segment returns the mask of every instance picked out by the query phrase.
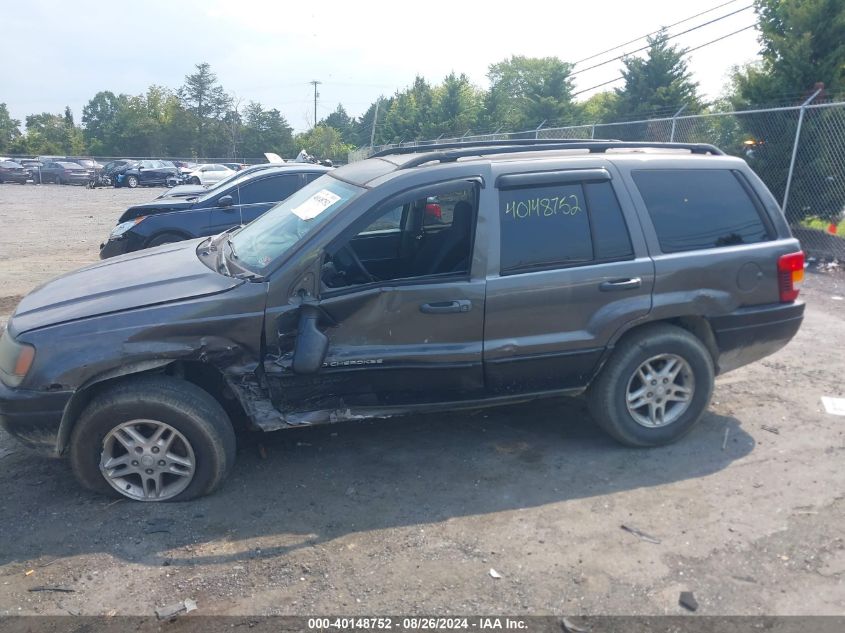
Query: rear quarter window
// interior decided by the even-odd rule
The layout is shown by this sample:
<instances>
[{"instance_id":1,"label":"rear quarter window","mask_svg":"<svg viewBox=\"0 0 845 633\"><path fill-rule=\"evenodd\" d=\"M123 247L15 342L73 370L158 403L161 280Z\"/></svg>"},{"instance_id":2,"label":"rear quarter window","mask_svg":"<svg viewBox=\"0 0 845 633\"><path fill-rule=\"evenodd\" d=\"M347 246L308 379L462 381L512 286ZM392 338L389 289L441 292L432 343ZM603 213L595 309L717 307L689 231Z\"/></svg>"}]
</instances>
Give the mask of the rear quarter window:
<instances>
[{"instance_id":1,"label":"rear quarter window","mask_svg":"<svg viewBox=\"0 0 845 633\"><path fill-rule=\"evenodd\" d=\"M631 173L634 181L645 203L662 251L668 253L762 242L772 238L759 210L740 180L741 176L732 170L638 170Z\"/></svg>"}]
</instances>

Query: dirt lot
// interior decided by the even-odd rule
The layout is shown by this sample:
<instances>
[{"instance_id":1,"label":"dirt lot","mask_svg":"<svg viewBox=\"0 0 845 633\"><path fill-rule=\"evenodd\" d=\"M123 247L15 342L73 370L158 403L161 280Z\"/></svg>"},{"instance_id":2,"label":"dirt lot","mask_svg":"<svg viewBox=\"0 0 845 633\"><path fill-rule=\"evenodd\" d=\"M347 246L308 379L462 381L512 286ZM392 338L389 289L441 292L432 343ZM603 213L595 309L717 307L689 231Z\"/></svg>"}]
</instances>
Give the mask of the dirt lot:
<instances>
[{"instance_id":1,"label":"dirt lot","mask_svg":"<svg viewBox=\"0 0 845 633\"><path fill-rule=\"evenodd\" d=\"M799 337L779 354L719 379L710 412L692 434L674 446L650 450L622 449L593 428L579 400L513 407L481 413L442 415L304 429L242 439L234 475L218 494L192 503L152 506L105 499L79 490L65 462L38 458L0 434L0 614L151 614L156 606L192 597L203 614L567 613L596 614L676 614L680 590L694 590L702 614L845 614L845 418L824 413L820 395L845 397L845 300L845 278L838 273L816 273L805 284L808 313ZM0 322L12 311L19 297L47 278L96 259L98 247L125 205L153 198L157 192L4 185L0 195ZM651 543L619 528L624 523L661 541ZM27 591L43 585L67 587L72 593Z\"/></svg>"}]
</instances>

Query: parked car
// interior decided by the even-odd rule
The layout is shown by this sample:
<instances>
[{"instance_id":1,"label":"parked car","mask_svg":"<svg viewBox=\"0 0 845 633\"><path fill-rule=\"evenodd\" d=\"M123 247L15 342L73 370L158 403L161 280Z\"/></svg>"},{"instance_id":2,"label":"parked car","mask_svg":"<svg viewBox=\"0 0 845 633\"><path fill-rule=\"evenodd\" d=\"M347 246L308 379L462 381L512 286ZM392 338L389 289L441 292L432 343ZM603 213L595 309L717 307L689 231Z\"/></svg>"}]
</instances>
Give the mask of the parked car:
<instances>
[{"instance_id":1,"label":"parked car","mask_svg":"<svg viewBox=\"0 0 845 633\"><path fill-rule=\"evenodd\" d=\"M184 198L197 197L204 194L209 191L214 190L226 185L236 178L241 178L261 170L272 167L278 167L278 164L264 163L262 164L254 165L237 172L231 174L225 178L211 185L185 184L175 186L160 194L156 199L169 198Z\"/></svg>"},{"instance_id":2,"label":"parked car","mask_svg":"<svg viewBox=\"0 0 845 633\"><path fill-rule=\"evenodd\" d=\"M247 166L243 164L239 163L220 163L224 166L234 171L240 171L246 168Z\"/></svg>"},{"instance_id":3,"label":"parked car","mask_svg":"<svg viewBox=\"0 0 845 633\"><path fill-rule=\"evenodd\" d=\"M135 188L139 186L164 186L176 182L179 178L179 171L172 162L160 160L140 160L128 163L113 170L112 180L115 187L124 187Z\"/></svg>"},{"instance_id":4,"label":"parked car","mask_svg":"<svg viewBox=\"0 0 845 633\"><path fill-rule=\"evenodd\" d=\"M14 161L6 160L4 161L0 161L0 183L11 182L16 182L24 185L31 177L30 172L20 164Z\"/></svg>"},{"instance_id":5,"label":"parked car","mask_svg":"<svg viewBox=\"0 0 845 633\"><path fill-rule=\"evenodd\" d=\"M87 185L93 174L93 170L90 170L76 163L68 161L57 161L59 162L48 161L43 164L40 170L40 183L47 183L53 182L57 184L76 184Z\"/></svg>"},{"instance_id":6,"label":"parked car","mask_svg":"<svg viewBox=\"0 0 845 633\"><path fill-rule=\"evenodd\" d=\"M31 179L37 181L39 170L44 164L36 159L18 159L14 162L17 162L23 167L31 173Z\"/></svg>"},{"instance_id":7,"label":"parked car","mask_svg":"<svg viewBox=\"0 0 845 633\"><path fill-rule=\"evenodd\" d=\"M178 241L216 234L250 222L328 170L319 166L290 164L258 171L233 179L227 185L209 190L200 196L188 199L166 198L132 206L123 213L108 238L100 247L100 258L104 259L142 249Z\"/></svg>"},{"instance_id":8,"label":"parked car","mask_svg":"<svg viewBox=\"0 0 845 633\"><path fill-rule=\"evenodd\" d=\"M93 172L100 172L104 166L98 162L92 159L80 158L68 158L67 160L78 164Z\"/></svg>"},{"instance_id":9,"label":"parked car","mask_svg":"<svg viewBox=\"0 0 845 633\"><path fill-rule=\"evenodd\" d=\"M68 456L78 480L89 489L145 501L186 500L217 489L233 466L236 440L233 417L264 431L419 412L477 408L555 396L585 394L595 421L618 441L631 446L659 446L679 439L692 429L709 404L715 376L767 356L785 345L799 329L805 305L797 298L804 258L773 196L745 162L708 145L605 142L498 141L397 149L327 172L242 229L131 254L66 274L39 287L20 302L0 342L0 420L8 431L32 446ZM444 222L424 226L425 205L436 195Z\"/></svg>"},{"instance_id":10,"label":"parked car","mask_svg":"<svg viewBox=\"0 0 845 633\"><path fill-rule=\"evenodd\" d=\"M213 184L235 173L233 170L221 164L205 164L197 166L193 171L183 175L183 179L186 184L206 185Z\"/></svg>"}]
</instances>

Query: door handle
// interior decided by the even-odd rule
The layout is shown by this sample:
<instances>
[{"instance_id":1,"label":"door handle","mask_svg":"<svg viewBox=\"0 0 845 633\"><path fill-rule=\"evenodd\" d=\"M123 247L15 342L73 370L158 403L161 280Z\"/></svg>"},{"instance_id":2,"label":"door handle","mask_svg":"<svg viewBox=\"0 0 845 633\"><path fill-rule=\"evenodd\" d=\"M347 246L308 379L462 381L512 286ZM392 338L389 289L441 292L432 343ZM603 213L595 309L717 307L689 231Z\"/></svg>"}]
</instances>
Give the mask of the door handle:
<instances>
[{"instance_id":1,"label":"door handle","mask_svg":"<svg viewBox=\"0 0 845 633\"><path fill-rule=\"evenodd\" d=\"M615 291L635 289L641 287L642 281L640 277L634 277L636 278L620 279L602 282L599 286L600 291Z\"/></svg>"},{"instance_id":2,"label":"door handle","mask_svg":"<svg viewBox=\"0 0 845 633\"><path fill-rule=\"evenodd\" d=\"M437 314L456 313L469 312L473 303L468 300L457 300L453 301L446 301L420 304L420 312L428 314Z\"/></svg>"}]
</instances>

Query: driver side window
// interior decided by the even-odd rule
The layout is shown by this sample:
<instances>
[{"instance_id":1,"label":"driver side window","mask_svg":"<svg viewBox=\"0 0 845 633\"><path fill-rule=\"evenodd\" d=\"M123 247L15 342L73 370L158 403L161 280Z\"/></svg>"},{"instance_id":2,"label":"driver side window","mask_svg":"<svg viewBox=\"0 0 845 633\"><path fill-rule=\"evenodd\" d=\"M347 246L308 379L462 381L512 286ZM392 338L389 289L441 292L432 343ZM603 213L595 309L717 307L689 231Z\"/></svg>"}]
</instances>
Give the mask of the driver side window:
<instances>
[{"instance_id":1,"label":"driver side window","mask_svg":"<svg viewBox=\"0 0 845 633\"><path fill-rule=\"evenodd\" d=\"M476 185L470 181L432 187L430 191L418 190L404 198L394 200L366 215L327 253L322 269L322 281L325 289L338 289L393 280L411 280L419 278L465 276L469 274L478 198Z\"/></svg>"}]
</instances>

